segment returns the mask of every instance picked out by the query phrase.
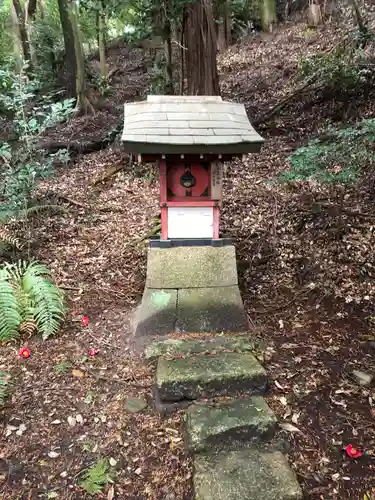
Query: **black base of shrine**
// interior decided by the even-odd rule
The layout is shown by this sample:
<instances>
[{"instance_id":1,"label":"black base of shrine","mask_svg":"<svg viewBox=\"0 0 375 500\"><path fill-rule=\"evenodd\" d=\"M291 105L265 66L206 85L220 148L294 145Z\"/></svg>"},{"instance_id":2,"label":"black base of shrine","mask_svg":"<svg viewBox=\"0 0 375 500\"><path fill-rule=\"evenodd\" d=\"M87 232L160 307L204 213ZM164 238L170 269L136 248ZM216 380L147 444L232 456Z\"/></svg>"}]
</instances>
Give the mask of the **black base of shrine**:
<instances>
[{"instance_id":1,"label":"black base of shrine","mask_svg":"<svg viewBox=\"0 0 375 500\"><path fill-rule=\"evenodd\" d=\"M232 239L230 238L208 239L201 238L193 239L187 239L179 238L168 240L162 240L158 237L151 237L148 245L152 248L167 248L183 246L207 246L220 247L224 246L233 245Z\"/></svg>"}]
</instances>

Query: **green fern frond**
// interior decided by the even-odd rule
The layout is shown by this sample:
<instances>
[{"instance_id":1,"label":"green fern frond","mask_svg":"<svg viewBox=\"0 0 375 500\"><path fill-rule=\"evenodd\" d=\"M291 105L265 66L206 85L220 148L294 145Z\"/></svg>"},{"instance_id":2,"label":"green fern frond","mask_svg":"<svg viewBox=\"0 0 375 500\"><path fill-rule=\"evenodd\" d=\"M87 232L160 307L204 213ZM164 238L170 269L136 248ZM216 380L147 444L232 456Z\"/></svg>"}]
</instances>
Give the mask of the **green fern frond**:
<instances>
[{"instance_id":1,"label":"green fern frond","mask_svg":"<svg viewBox=\"0 0 375 500\"><path fill-rule=\"evenodd\" d=\"M13 236L9 229L3 226L0 226L0 241L6 244L6 245L13 246L21 250L22 246L17 238Z\"/></svg>"},{"instance_id":2,"label":"green fern frond","mask_svg":"<svg viewBox=\"0 0 375 500\"><path fill-rule=\"evenodd\" d=\"M103 488L109 483L113 482L113 481L109 473L109 465L106 459L100 458L95 465L84 471L83 475L83 479L79 485L89 493L93 495L102 492Z\"/></svg>"},{"instance_id":3,"label":"green fern frond","mask_svg":"<svg viewBox=\"0 0 375 500\"><path fill-rule=\"evenodd\" d=\"M4 264L2 271L5 278L0 283L0 335L6 336L5 332L8 331L8 338L15 337L15 330L18 332L20 325L29 325L34 324L44 339L57 332L65 314L64 301L64 295L52 281L48 269L45 265L35 262L20 261L13 264ZM8 307L4 309L4 314L1 313L2 294L10 302L9 294L12 298L13 308ZM4 321L2 318L6 312L8 321ZM17 310L17 315L13 312Z\"/></svg>"},{"instance_id":4,"label":"green fern frond","mask_svg":"<svg viewBox=\"0 0 375 500\"><path fill-rule=\"evenodd\" d=\"M0 342L6 342L14 338L18 335L18 329L22 320L19 303L18 304L17 298L10 280L10 276L7 270L6 268L0 269Z\"/></svg>"}]
</instances>

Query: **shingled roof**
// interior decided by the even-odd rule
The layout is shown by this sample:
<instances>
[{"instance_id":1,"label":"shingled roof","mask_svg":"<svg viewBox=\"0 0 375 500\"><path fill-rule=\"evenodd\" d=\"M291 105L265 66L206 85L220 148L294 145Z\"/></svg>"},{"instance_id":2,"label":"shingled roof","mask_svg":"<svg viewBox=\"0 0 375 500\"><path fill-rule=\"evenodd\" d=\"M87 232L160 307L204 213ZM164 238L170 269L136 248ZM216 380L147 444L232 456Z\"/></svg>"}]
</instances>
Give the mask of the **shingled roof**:
<instances>
[{"instance_id":1,"label":"shingled roof","mask_svg":"<svg viewBox=\"0 0 375 500\"><path fill-rule=\"evenodd\" d=\"M125 104L124 126L122 140L124 148L127 152L145 154L177 154L200 153L219 154L240 154L259 151L263 142L262 138L253 128L248 119L244 105L223 101L219 96L148 96L147 101Z\"/></svg>"}]
</instances>

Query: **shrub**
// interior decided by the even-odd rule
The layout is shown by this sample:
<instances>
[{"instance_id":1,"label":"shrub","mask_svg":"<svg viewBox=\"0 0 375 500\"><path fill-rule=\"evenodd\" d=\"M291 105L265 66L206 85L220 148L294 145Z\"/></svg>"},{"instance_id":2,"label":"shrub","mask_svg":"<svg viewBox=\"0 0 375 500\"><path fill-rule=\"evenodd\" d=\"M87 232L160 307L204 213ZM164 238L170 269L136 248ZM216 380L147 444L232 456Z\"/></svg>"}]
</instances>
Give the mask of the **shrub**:
<instances>
[{"instance_id":1,"label":"shrub","mask_svg":"<svg viewBox=\"0 0 375 500\"><path fill-rule=\"evenodd\" d=\"M0 142L0 215L5 212L17 217L19 213L28 209L34 187L37 181L46 177L52 173L53 163L57 160L61 162L67 162L69 158L66 150L53 155L46 155L38 146L39 138L47 129L68 118L73 111L74 99L66 99L60 102L54 102L56 95L44 95L37 98L37 94L40 90L40 85L36 79L30 82L23 75L18 75L8 70L0 70L0 109L6 109L11 115L14 137L12 141L13 145L8 142Z\"/></svg>"},{"instance_id":2,"label":"shrub","mask_svg":"<svg viewBox=\"0 0 375 500\"><path fill-rule=\"evenodd\" d=\"M298 148L289 158L292 169L279 175L279 180L284 182L293 181L301 181L314 179L322 183L350 184L356 181L361 171L365 167L375 163L375 119L366 119L355 125L342 128L330 128L319 138L310 141L307 146Z\"/></svg>"},{"instance_id":3,"label":"shrub","mask_svg":"<svg viewBox=\"0 0 375 500\"><path fill-rule=\"evenodd\" d=\"M56 333L64 316L64 298L62 293L56 285L52 282L48 268L40 263L19 261L13 264L3 264L0 268L0 341L5 342L13 339L20 333L26 333L31 334L36 331L41 333L43 340Z\"/></svg>"},{"instance_id":4,"label":"shrub","mask_svg":"<svg viewBox=\"0 0 375 500\"><path fill-rule=\"evenodd\" d=\"M320 87L329 90L333 90L342 94L346 92L354 91L370 81L373 75L373 64L367 52L361 48L341 46L331 52L318 54L302 58L299 62L298 71L301 78L314 77L315 81L319 82Z\"/></svg>"}]
</instances>

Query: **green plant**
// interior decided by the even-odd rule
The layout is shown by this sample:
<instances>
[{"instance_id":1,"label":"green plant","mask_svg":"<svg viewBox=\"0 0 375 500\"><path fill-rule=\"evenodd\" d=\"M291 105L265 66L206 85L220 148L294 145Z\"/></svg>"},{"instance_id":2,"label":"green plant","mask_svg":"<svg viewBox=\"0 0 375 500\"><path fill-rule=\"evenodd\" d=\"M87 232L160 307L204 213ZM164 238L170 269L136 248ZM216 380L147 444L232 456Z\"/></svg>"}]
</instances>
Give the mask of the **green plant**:
<instances>
[{"instance_id":1,"label":"green plant","mask_svg":"<svg viewBox=\"0 0 375 500\"><path fill-rule=\"evenodd\" d=\"M57 373L63 373L67 371L73 366L71 362L69 361L64 361L60 363L59 363L54 366L54 371Z\"/></svg>"},{"instance_id":2,"label":"green plant","mask_svg":"<svg viewBox=\"0 0 375 500\"><path fill-rule=\"evenodd\" d=\"M38 180L48 177L52 173L54 162L65 163L70 159L66 149L54 154L48 154L39 147L39 138L45 131L58 123L67 119L73 111L75 99L66 99L62 101L54 102L59 94L50 94L37 97L41 89L40 82L36 79L30 82L23 75L19 75L7 69L0 71L0 110L4 108L11 118L15 145L5 142L0 142L0 198L2 202L0 206L0 220L3 212L14 217L19 217L29 209L33 190Z\"/></svg>"},{"instance_id":3,"label":"green plant","mask_svg":"<svg viewBox=\"0 0 375 500\"><path fill-rule=\"evenodd\" d=\"M349 184L356 181L361 171L366 167L375 164L375 119L366 119L354 125L341 128L330 128L318 139L311 140L306 146L298 148L289 158L292 169L281 174L278 178L281 182L302 181L312 179L322 183L335 184Z\"/></svg>"},{"instance_id":4,"label":"green plant","mask_svg":"<svg viewBox=\"0 0 375 500\"><path fill-rule=\"evenodd\" d=\"M10 382L10 373L4 370L0 370L0 408L5 405L6 398L7 398L9 394Z\"/></svg>"},{"instance_id":5,"label":"green plant","mask_svg":"<svg viewBox=\"0 0 375 500\"><path fill-rule=\"evenodd\" d=\"M89 493L93 495L102 492L104 487L108 484L114 482L110 474L110 467L108 462L105 458L100 458L93 466L87 469L83 472L83 480L79 484L80 488L81 487Z\"/></svg>"},{"instance_id":6,"label":"green plant","mask_svg":"<svg viewBox=\"0 0 375 500\"><path fill-rule=\"evenodd\" d=\"M356 90L371 80L373 73L373 65L368 53L354 43L354 45L347 46L343 45L330 52L326 52L301 58L298 65L298 73L301 78L312 78L318 83L321 88L337 91L339 93L343 93Z\"/></svg>"},{"instance_id":7,"label":"green plant","mask_svg":"<svg viewBox=\"0 0 375 500\"><path fill-rule=\"evenodd\" d=\"M4 263L0 268L0 341L5 342L13 339L20 333L32 333L37 330L44 339L56 333L64 316L64 298L62 293L56 285L52 282L48 268L40 263L19 261L13 264Z\"/></svg>"}]
</instances>

